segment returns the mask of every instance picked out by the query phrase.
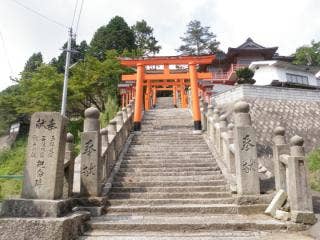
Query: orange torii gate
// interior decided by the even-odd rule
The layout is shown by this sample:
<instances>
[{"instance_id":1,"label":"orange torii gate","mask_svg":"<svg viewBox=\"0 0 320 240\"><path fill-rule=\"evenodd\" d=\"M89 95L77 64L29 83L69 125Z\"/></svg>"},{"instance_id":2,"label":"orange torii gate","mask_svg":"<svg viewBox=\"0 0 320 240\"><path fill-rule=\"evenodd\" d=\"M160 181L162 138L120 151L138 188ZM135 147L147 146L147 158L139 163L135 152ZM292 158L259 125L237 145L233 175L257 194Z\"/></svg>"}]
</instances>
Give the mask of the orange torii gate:
<instances>
[{"instance_id":1,"label":"orange torii gate","mask_svg":"<svg viewBox=\"0 0 320 240\"><path fill-rule=\"evenodd\" d=\"M123 66L136 67L137 70L135 74L122 75L122 81L136 81L135 94L134 131L141 131L141 124L143 104L143 96L144 94L143 87L146 86L145 97L145 108L146 110L150 109L150 100L152 96L153 102L155 104L157 87L165 89L171 86L173 92L174 104L176 104L177 98L177 91L181 91L181 98L182 106L185 107L186 101L185 86L188 85L187 80L190 80L194 126L194 130L201 130L201 116L199 104L198 85L198 80L202 79L205 80L212 80L212 73L208 72L197 72L196 66L199 64L211 64L215 57L214 55L206 55L202 56L181 56L159 57L142 58L132 59L124 58L120 59ZM163 71L160 73L153 73L145 74L145 66L155 66L163 66ZM188 71L184 72L173 73L170 69L170 65L188 65Z\"/></svg>"}]
</instances>

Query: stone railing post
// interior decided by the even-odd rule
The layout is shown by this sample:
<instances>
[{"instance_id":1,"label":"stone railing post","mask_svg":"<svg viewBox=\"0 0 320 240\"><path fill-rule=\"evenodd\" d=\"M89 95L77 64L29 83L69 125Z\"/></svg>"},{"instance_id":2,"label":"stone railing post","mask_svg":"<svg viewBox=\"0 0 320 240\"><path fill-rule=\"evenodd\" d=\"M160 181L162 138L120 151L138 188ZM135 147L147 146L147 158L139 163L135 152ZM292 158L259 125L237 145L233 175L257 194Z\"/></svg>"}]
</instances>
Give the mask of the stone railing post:
<instances>
[{"instance_id":1,"label":"stone railing post","mask_svg":"<svg viewBox=\"0 0 320 240\"><path fill-rule=\"evenodd\" d=\"M123 117L123 113L124 112L120 111L116 114L116 131L119 132L123 126L124 122Z\"/></svg>"},{"instance_id":2,"label":"stone railing post","mask_svg":"<svg viewBox=\"0 0 320 240\"><path fill-rule=\"evenodd\" d=\"M213 112L212 119L212 127L211 132L210 134L213 142L217 141L216 140L215 135L216 137L216 125L219 120L220 114L220 110L219 108L215 108Z\"/></svg>"},{"instance_id":3,"label":"stone railing post","mask_svg":"<svg viewBox=\"0 0 320 240\"><path fill-rule=\"evenodd\" d=\"M304 142L302 138L296 135L290 139L290 156L288 160L288 186L288 195L290 204L291 216L292 221L300 223L311 224L315 223L316 220L313 212L312 197L309 186L307 168L305 158L305 154L303 144Z\"/></svg>"},{"instance_id":4,"label":"stone railing post","mask_svg":"<svg viewBox=\"0 0 320 240\"><path fill-rule=\"evenodd\" d=\"M282 189L287 192L286 181L286 167L280 160L280 155L289 153L289 146L286 144L285 139L285 130L284 128L279 126L274 129L273 146L273 160L274 166L275 186L278 192L281 188Z\"/></svg>"},{"instance_id":5,"label":"stone railing post","mask_svg":"<svg viewBox=\"0 0 320 240\"><path fill-rule=\"evenodd\" d=\"M101 169L101 144L100 127L100 123L99 118L100 114L99 110L93 107L89 107L91 108L86 109L85 114L84 127L84 131L81 135L81 172L80 170L81 179L80 194L83 196L100 196L101 192L101 182L100 182L102 170Z\"/></svg>"},{"instance_id":6,"label":"stone railing post","mask_svg":"<svg viewBox=\"0 0 320 240\"><path fill-rule=\"evenodd\" d=\"M212 123L213 109L213 105L208 105L208 109L206 115L206 120L207 134L209 138L210 140L211 138L211 136L210 135L212 131Z\"/></svg>"},{"instance_id":7,"label":"stone railing post","mask_svg":"<svg viewBox=\"0 0 320 240\"><path fill-rule=\"evenodd\" d=\"M225 133L225 137L223 143L223 152L224 160L226 163L226 165L230 174L235 174L236 170L235 169L235 160L234 155L231 151L230 149L230 145L233 144L234 136L234 125L233 123L229 123L227 129L228 127L228 131L226 132Z\"/></svg>"},{"instance_id":8,"label":"stone railing post","mask_svg":"<svg viewBox=\"0 0 320 240\"><path fill-rule=\"evenodd\" d=\"M208 104L207 102L203 102L202 105L201 110L200 108L201 112L201 116L202 130L205 131L207 130L207 118Z\"/></svg>"},{"instance_id":9,"label":"stone railing post","mask_svg":"<svg viewBox=\"0 0 320 240\"><path fill-rule=\"evenodd\" d=\"M258 164L256 142L256 135L254 130L252 126L251 119L249 112L250 108L248 103L243 101L239 101L234 106L234 117L235 121L234 136L235 156L236 164L236 174L237 190L238 194L243 195L247 195L260 194L260 183L258 173Z\"/></svg>"},{"instance_id":10,"label":"stone railing post","mask_svg":"<svg viewBox=\"0 0 320 240\"><path fill-rule=\"evenodd\" d=\"M216 131L216 144L217 150L221 156L222 154L223 156L223 142L222 135L226 130L227 132L227 116L225 115L221 115L219 118L218 128L217 126Z\"/></svg>"},{"instance_id":11,"label":"stone railing post","mask_svg":"<svg viewBox=\"0 0 320 240\"><path fill-rule=\"evenodd\" d=\"M116 135L117 129L116 124L117 126L117 122L113 119L114 120L111 120L107 126L108 134L108 142L110 143Z\"/></svg>"},{"instance_id":12,"label":"stone railing post","mask_svg":"<svg viewBox=\"0 0 320 240\"><path fill-rule=\"evenodd\" d=\"M74 163L75 159L74 150L74 137L71 133L67 133L66 140L65 154L64 163L64 178L63 193L63 197L64 199L68 198L72 196L73 185L74 169Z\"/></svg>"},{"instance_id":13,"label":"stone railing post","mask_svg":"<svg viewBox=\"0 0 320 240\"><path fill-rule=\"evenodd\" d=\"M101 138L101 142L102 148L106 148L107 147L109 142L108 137L108 129L106 128L104 128L100 130Z\"/></svg>"},{"instance_id":14,"label":"stone railing post","mask_svg":"<svg viewBox=\"0 0 320 240\"><path fill-rule=\"evenodd\" d=\"M126 122L128 118L128 114L127 109L125 106L123 109L122 107L123 120L124 124Z\"/></svg>"}]
</instances>

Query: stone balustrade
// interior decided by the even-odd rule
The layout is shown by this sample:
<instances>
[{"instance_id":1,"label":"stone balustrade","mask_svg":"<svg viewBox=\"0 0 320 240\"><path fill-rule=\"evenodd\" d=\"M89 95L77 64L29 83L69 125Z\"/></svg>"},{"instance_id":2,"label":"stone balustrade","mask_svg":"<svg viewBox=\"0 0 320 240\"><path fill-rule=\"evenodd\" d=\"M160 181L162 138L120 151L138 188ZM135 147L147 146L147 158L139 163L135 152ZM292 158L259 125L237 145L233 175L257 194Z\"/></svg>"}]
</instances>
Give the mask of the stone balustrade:
<instances>
[{"instance_id":1,"label":"stone balustrade","mask_svg":"<svg viewBox=\"0 0 320 240\"><path fill-rule=\"evenodd\" d=\"M277 191L283 190L287 193L291 214L291 220L298 223L313 224L316 220L313 212L312 197L308 180L308 170L306 164L305 152L303 147L304 139L296 135L290 139L290 144L287 144L285 140L285 129L282 127L278 127L274 129L273 148L273 153L274 169L276 188Z\"/></svg>"},{"instance_id":2,"label":"stone balustrade","mask_svg":"<svg viewBox=\"0 0 320 240\"><path fill-rule=\"evenodd\" d=\"M227 178L232 186L236 186L237 193L241 195L256 195L260 194L260 181L258 175L258 165L256 143L256 137L255 132L252 126L251 119L249 112L250 108L248 103L242 101L236 103L234 106L233 115L234 123L227 122L227 115L222 110L220 106L217 106L214 110L210 104L207 108L203 105L202 112L203 120L206 124L206 128L208 138L212 144L215 151L221 160L220 163L224 166L220 166L225 170L225 175L229 175Z\"/></svg>"},{"instance_id":3,"label":"stone balustrade","mask_svg":"<svg viewBox=\"0 0 320 240\"><path fill-rule=\"evenodd\" d=\"M85 111L84 131L81 135L81 159L80 182L81 182L80 189L80 197L96 197L101 196L103 187L107 181L111 174L130 133L133 123L133 102L131 101L128 106L117 113L115 118L110 121L106 128L100 129L99 113L98 109L91 107Z\"/></svg>"}]
</instances>

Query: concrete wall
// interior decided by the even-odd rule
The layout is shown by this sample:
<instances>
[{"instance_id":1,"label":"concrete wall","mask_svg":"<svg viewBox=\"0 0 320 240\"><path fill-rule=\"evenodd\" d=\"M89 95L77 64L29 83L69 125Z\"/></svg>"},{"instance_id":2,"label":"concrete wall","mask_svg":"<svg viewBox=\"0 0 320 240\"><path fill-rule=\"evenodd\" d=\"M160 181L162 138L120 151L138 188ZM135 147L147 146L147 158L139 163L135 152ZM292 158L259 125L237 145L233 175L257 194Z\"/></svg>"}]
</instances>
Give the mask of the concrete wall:
<instances>
[{"instance_id":1,"label":"concrete wall","mask_svg":"<svg viewBox=\"0 0 320 240\"><path fill-rule=\"evenodd\" d=\"M296 134L304 137L306 151L309 152L316 148L320 148L320 91L313 90L281 88L266 86L260 86L242 85L219 94L211 99L212 103L224 106L224 110L228 116L228 120L231 121L233 117L232 112L234 102L241 100L247 101L251 107L250 112L252 119L254 128L257 134L257 145L259 161L270 170L273 171L272 156L272 140L274 127L281 126L286 128L287 132L286 136L287 140L292 136Z\"/></svg>"}]
</instances>

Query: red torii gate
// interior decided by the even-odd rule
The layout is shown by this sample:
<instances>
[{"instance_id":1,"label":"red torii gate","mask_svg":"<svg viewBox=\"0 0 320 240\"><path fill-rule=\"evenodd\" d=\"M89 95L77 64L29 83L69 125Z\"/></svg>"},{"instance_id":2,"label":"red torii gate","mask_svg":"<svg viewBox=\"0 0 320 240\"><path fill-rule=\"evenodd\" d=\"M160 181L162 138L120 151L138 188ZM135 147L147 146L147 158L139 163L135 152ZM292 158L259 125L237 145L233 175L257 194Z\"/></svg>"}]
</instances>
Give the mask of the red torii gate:
<instances>
[{"instance_id":1,"label":"red torii gate","mask_svg":"<svg viewBox=\"0 0 320 240\"><path fill-rule=\"evenodd\" d=\"M122 66L136 67L137 71L136 74L122 75L122 81L136 81L135 96L134 128L135 131L141 131L141 124L143 104L143 87L145 84L147 88L145 96L146 102L146 109L147 111L150 107L149 101L152 94L155 99L154 90L157 86L163 89L172 86L175 92L179 86L180 88L182 97L182 101L185 101L185 93L182 87L185 83L185 80L190 80L192 99L192 103L194 126L194 130L201 130L201 116L199 104L198 85L198 80L202 79L205 80L212 80L212 73L208 72L197 72L196 65L201 64L211 64L215 57L214 55L206 55L202 56L181 56L159 57L142 58L132 59L124 58L120 59ZM171 73L169 66L171 65L188 65L188 71L184 73ZM159 73L145 74L145 66L155 66L163 66L163 72Z\"/></svg>"}]
</instances>

